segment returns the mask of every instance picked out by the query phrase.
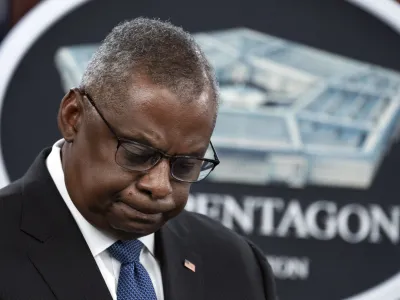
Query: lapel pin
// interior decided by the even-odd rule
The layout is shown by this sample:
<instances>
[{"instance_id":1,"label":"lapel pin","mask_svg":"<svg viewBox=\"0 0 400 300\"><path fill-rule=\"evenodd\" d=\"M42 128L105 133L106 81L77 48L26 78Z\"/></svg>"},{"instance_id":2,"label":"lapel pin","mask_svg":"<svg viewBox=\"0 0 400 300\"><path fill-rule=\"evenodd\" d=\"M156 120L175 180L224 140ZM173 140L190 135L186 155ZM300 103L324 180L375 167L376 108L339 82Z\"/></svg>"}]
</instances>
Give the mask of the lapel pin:
<instances>
[{"instance_id":1,"label":"lapel pin","mask_svg":"<svg viewBox=\"0 0 400 300\"><path fill-rule=\"evenodd\" d=\"M195 272L195 270L196 266L188 260L186 259L185 258L184 265L185 267L193 272Z\"/></svg>"}]
</instances>

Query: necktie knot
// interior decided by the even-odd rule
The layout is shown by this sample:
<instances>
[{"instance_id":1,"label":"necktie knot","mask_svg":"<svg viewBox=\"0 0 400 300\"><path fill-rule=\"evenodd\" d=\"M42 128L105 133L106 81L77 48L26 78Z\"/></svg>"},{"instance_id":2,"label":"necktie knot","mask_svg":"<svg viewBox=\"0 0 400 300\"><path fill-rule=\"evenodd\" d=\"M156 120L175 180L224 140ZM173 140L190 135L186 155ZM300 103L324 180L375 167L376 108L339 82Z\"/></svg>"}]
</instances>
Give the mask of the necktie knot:
<instances>
[{"instance_id":1,"label":"necktie knot","mask_svg":"<svg viewBox=\"0 0 400 300\"><path fill-rule=\"evenodd\" d=\"M141 251L143 247L143 243L138 240L128 240L126 241L119 241L115 242L112 246L109 247L109 253L122 264L126 264L135 262L139 262L139 259Z\"/></svg>"}]
</instances>

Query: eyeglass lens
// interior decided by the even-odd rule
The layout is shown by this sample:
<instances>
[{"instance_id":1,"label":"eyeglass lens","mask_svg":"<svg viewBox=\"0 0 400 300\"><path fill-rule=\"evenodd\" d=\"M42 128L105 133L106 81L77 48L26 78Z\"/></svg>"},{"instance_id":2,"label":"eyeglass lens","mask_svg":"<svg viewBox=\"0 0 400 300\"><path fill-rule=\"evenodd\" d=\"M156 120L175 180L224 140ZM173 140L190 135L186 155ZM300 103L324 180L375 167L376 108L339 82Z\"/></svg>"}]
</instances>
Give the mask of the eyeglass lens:
<instances>
[{"instance_id":1,"label":"eyeglass lens","mask_svg":"<svg viewBox=\"0 0 400 300\"><path fill-rule=\"evenodd\" d=\"M143 171L148 170L158 163L158 161L162 158L162 154L155 150L144 145L127 143L121 143L118 148L116 155L116 160L117 164L127 169L138 171ZM171 159L171 172L172 176L179 180L193 182L201 180L208 176L208 174L214 169L214 163L199 158L177 157Z\"/></svg>"}]
</instances>

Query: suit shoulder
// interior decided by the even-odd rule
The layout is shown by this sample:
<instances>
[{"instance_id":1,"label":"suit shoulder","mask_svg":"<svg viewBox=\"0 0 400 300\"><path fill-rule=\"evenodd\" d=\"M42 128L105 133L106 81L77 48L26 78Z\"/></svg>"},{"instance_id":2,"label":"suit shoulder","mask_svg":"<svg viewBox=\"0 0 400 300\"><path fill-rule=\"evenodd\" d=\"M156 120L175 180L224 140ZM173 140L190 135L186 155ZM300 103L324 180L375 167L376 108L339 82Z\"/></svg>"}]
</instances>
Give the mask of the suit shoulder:
<instances>
[{"instance_id":1,"label":"suit shoulder","mask_svg":"<svg viewBox=\"0 0 400 300\"><path fill-rule=\"evenodd\" d=\"M214 220L207 216L198 213L183 211L180 216L176 218L176 222L173 226L175 231L179 234L184 237L186 244L200 254L206 265L211 266L208 270L210 278L216 274L224 274L223 277L232 280L231 274L236 274L234 278L240 278L241 284L247 282L248 289L244 289L250 294L257 295L265 294L265 299L272 300L276 299L276 289L272 270L268 262L264 253L253 243L244 236L224 226L221 222ZM254 299L250 297L242 299Z\"/></svg>"},{"instance_id":2,"label":"suit shoulder","mask_svg":"<svg viewBox=\"0 0 400 300\"><path fill-rule=\"evenodd\" d=\"M11 211L16 210L18 210L22 202L17 200L21 199L22 191L22 185L19 179L16 181L0 189L0 214L3 215L3 220Z\"/></svg>"},{"instance_id":3,"label":"suit shoulder","mask_svg":"<svg viewBox=\"0 0 400 300\"><path fill-rule=\"evenodd\" d=\"M18 180L13 182L0 189L0 201L5 201L8 199L18 196L22 194L22 186L21 179Z\"/></svg>"},{"instance_id":4,"label":"suit shoulder","mask_svg":"<svg viewBox=\"0 0 400 300\"><path fill-rule=\"evenodd\" d=\"M178 222L182 224L184 228L190 230L191 236L193 236L197 241L201 241L203 243L209 243L214 245L219 245L222 247L230 247L232 246L249 248L248 240L243 236L236 232L226 227L220 222L209 217L205 215L193 212L185 211L178 217Z\"/></svg>"}]
</instances>

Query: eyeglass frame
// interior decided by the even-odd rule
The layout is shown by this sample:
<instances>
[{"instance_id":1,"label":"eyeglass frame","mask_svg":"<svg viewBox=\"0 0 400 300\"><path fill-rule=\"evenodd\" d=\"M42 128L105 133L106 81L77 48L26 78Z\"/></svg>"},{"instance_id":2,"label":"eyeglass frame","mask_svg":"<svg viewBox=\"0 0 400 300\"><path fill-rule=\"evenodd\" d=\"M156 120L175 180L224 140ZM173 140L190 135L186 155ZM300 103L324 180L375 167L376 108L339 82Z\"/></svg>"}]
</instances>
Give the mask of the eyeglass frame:
<instances>
[{"instance_id":1,"label":"eyeglass frame","mask_svg":"<svg viewBox=\"0 0 400 300\"><path fill-rule=\"evenodd\" d=\"M199 182L203 180L208 177L215 168L220 162L216 151L211 141L209 143L213 151L214 159L203 158L199 157L184 155L170 155L157 148L132 140L120 137L113 128L113 126L106 120L104 116L99 109L93 99L88 93L88 92L80 88L77 89L82 96L87 98L96 111L117 141L117 145L114 159L117 165L125 169L130 171L141 172L145 172L150 170L153 168L164 158L168 160L170 167L170 173L171 177L178 181L188 183L194 183ZM118 164L116 157L118 152L119 147L124 143L132 144L147 148L148 148L160 154L160 158L158 159L156 163L147 169L143 170L134 170ZM172 171L173 170L172 165L174 160L179 158L195 159L213 163L213 166L210 172L203 178L199 180L193 181L183 180L175 177Z\"/></svg>"}]
</instances>

